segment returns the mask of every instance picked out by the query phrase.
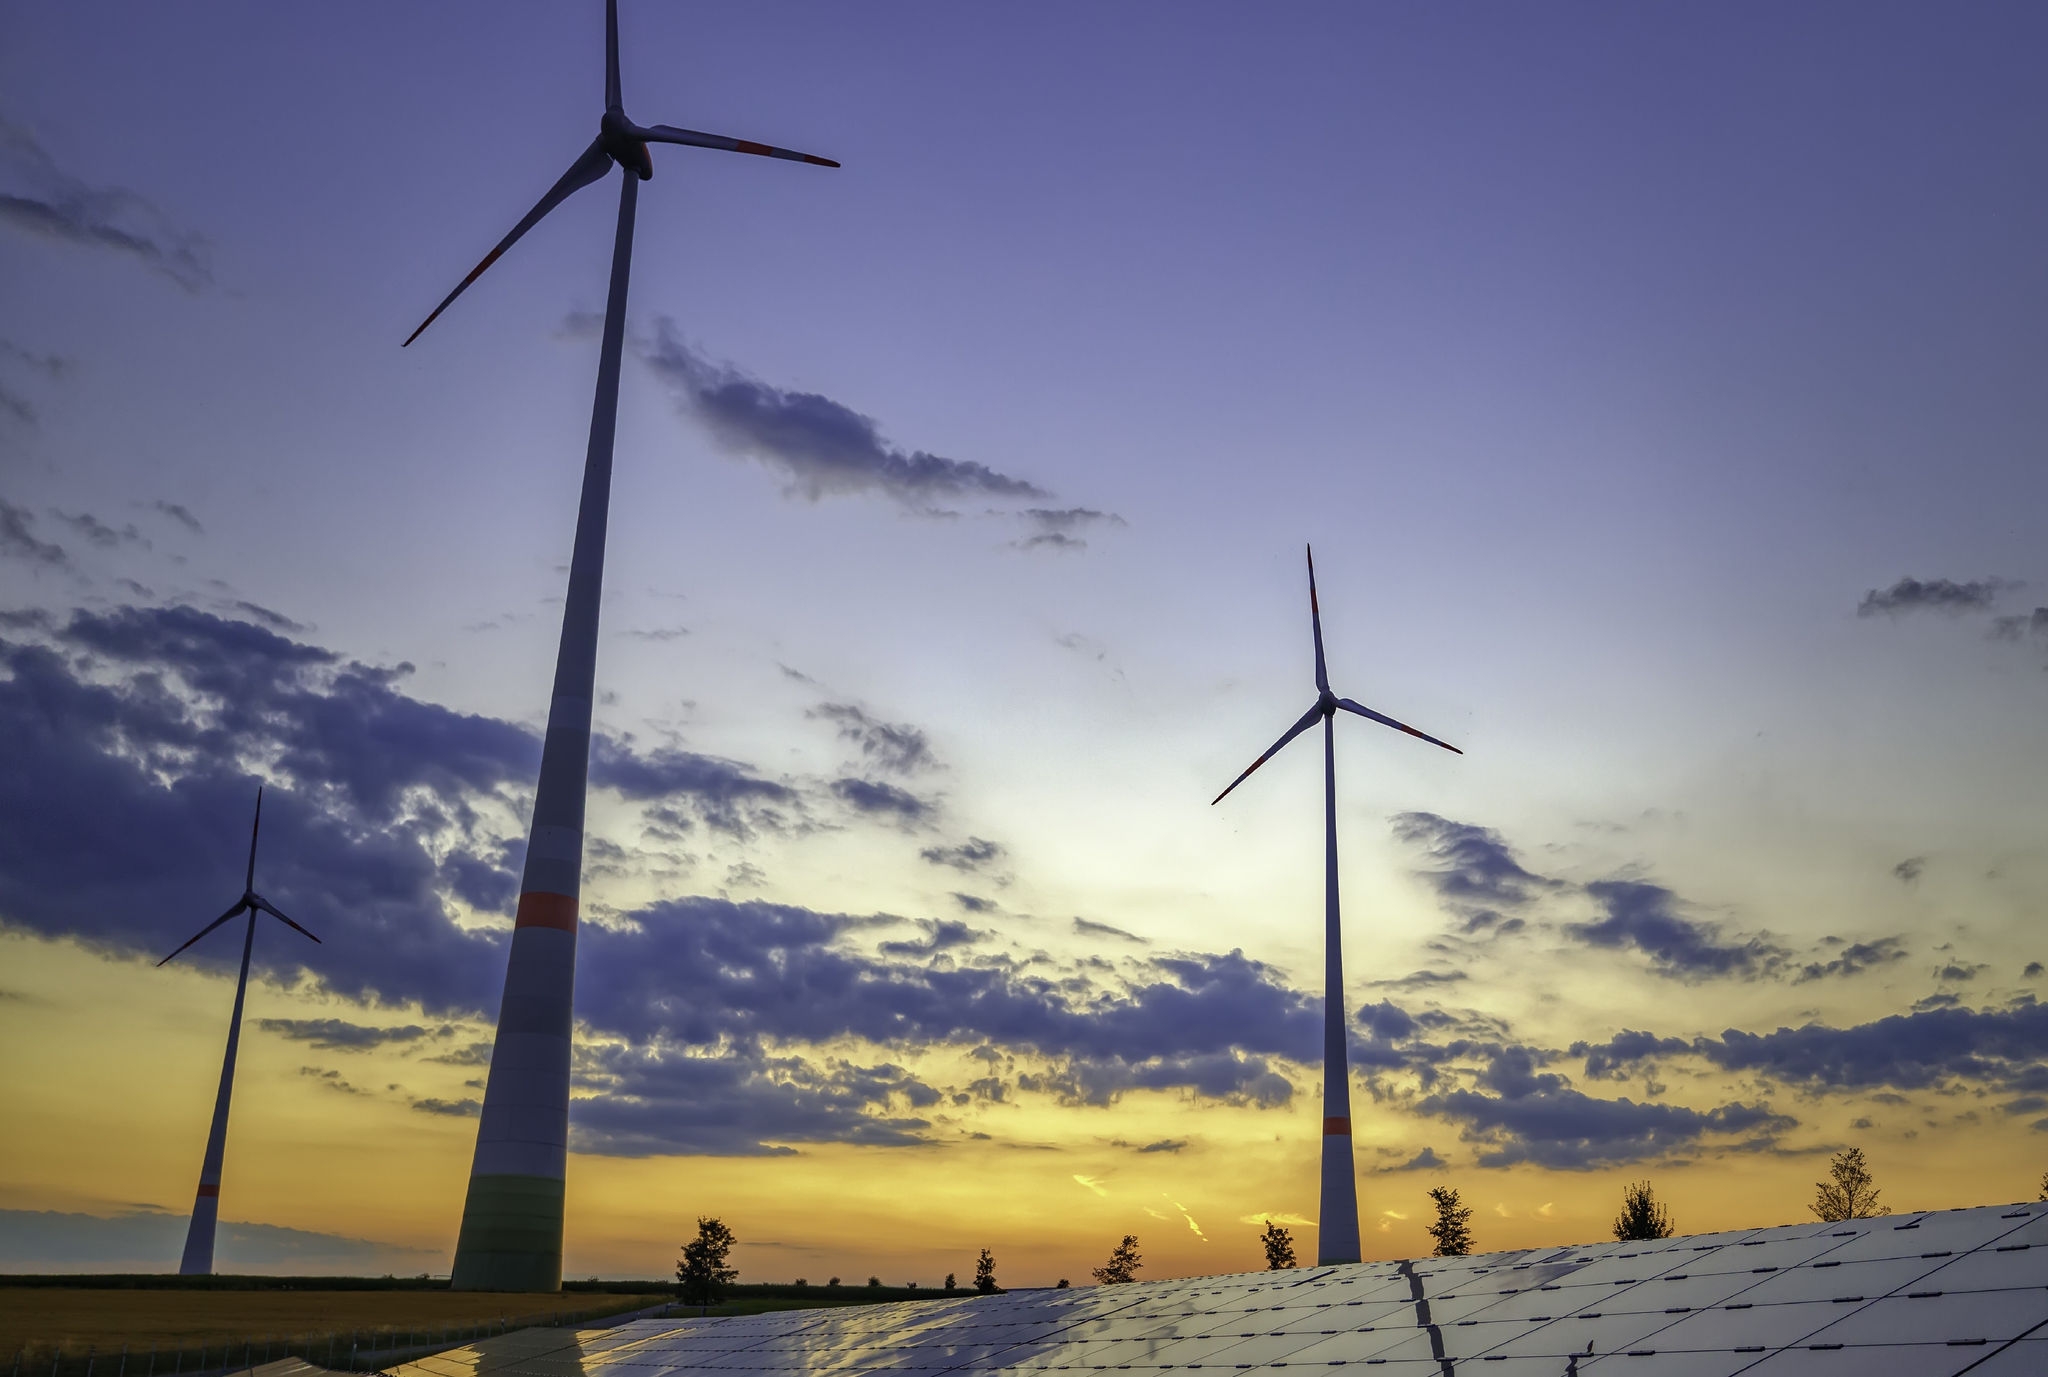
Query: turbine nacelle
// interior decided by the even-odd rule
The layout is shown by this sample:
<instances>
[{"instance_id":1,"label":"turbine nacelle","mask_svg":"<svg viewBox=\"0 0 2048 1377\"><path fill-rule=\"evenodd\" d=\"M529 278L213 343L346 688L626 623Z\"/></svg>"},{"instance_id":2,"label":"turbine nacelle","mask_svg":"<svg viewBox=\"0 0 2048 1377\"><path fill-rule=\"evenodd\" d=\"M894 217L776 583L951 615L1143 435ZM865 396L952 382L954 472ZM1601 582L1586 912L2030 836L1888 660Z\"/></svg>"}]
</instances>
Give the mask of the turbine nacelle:
<instances>
[{"instance_id":1,"label":"turbine nacelle","mask_svg":"<svg viewBox=\"0 0 2048 1377\"><path fill-rule=\"evenodd\" d=\"M613 163L636 174L643 181L650 180L653 174L653 164L647 141L650 132L637 126L617 108L607 110L601 118L598 145Z\"/></svg>"}]
</instances>

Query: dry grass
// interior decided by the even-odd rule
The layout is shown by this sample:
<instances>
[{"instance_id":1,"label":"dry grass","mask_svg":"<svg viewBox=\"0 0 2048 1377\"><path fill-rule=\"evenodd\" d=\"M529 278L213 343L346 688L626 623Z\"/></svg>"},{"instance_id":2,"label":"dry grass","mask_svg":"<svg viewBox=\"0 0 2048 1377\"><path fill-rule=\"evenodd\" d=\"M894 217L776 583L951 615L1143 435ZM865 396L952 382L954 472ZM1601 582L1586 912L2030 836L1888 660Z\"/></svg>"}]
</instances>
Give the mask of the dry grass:
<instances>
[{"instance_id":1,"label":"dry grass","mask_svg":"<svg viewBox=\"0 0 2048 1377\"><path fill-rule=\"evenodd\" d=\"M192 1290L98 1289L0 1287L0 1363L10 1363L17 1349L46 1356L61 1347L68 1361L91 1350L106 1356L127 1348L133 1360L155 1346L167 1351L249 1340L302 1343L359 1330L366 1344L373 1332L388 1337L416 1332L427 1343L427 1332L509 1320L515 1325L551 1317L628 1311L659 1303L663 1296L593 1294L529 1295L442 1291ZM103 1377L116 1377L110 1366Z\"/></svg>"}]
</instances>

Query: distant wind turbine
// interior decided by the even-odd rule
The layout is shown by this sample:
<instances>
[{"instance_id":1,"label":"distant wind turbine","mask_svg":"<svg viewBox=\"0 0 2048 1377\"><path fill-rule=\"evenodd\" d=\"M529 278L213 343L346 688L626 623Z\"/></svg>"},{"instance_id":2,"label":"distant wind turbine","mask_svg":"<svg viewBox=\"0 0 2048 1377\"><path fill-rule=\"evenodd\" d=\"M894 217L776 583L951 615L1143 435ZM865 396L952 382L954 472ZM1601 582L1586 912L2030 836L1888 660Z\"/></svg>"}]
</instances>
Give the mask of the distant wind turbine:
<instances>
[{"instance_id":1,"label":"distant wind turbine","mask_svg":"<svg viewBox=\"0 0 2048 1377\"><path fill-rule=\"evenodd\" d=\"M1340 708L1462 755L1456 747L1333 692L1327 675L1311 548L1308 559L1317 700L1300 719L1211 802L1218 803L1263 764L1320 719L1324 728L1326 851L1326 930L1324 1108L1318 1237L1318 1265L1361 1261L1350 1106L1343 987L1335 799L1334 716Z\"/></svg>"},{"instance_id":2,"label":"distant wind turbine","mask_svg":"<svg viewBox=\"0 0 2048 1377\"><path fill-rule=\"evenodd\" d=\"M597 634L623 335L638 183L654 175L649 143L679 144L837 167L831 160L772 146L665 125L639 126L624 115L621 94L616 0L606 0L606 106L597 136L549 191L404 342L408 345L515 242L569 196L618 167L623 175L599 367L554 685L496 1038L452 1273L455 1289L552 1292L560 1288L575 952Z\"/></svg>"},{"instance_id":3,"label":"distant wind turbine","mask_svg":"<svg viewBox=\"0 0 2048 1377\"><path fill-rule=\"evenodd\" d=\"M212 1273L218 1206L228 1117L257 913L268 913L317 943L320 939L272 905L252 888L263 790L259 786L243 895L234 905L157 964L159 968L217 928L246 911L248 918L239 976L217 1098L179 1272L184 1275L203 1275Z\"/></svg>"}]
</instances>

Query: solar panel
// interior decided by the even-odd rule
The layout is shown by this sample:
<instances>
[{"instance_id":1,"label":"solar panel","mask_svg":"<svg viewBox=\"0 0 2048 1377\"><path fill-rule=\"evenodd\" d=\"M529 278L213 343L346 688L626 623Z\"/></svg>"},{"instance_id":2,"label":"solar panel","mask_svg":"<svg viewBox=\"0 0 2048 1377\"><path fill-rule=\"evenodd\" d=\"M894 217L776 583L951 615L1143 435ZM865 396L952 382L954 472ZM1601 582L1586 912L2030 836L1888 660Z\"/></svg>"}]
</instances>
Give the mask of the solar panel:
<instances>
[{"instance_id":1,"label":"solar panel","mask_svg":"<svg viewBox=\"0 0 2048 1377\"><path fill-rule=\"evenodd\" d=\"M1237 1377L1237 1373L1358 1367L1364 1377L1933 1377L2048 1377L2048 1205L1989 1207L1832 1224L1811 1223L1640 1243L1606 1243L1434 1259L731 1317L642 1320L598 1332L521 1331L398 1368L398 1377L653 1377L705 1372L747 1377L938 1377L954 1373L1131 1374L1135 1377Z\"/></svg>"}]
</instances>

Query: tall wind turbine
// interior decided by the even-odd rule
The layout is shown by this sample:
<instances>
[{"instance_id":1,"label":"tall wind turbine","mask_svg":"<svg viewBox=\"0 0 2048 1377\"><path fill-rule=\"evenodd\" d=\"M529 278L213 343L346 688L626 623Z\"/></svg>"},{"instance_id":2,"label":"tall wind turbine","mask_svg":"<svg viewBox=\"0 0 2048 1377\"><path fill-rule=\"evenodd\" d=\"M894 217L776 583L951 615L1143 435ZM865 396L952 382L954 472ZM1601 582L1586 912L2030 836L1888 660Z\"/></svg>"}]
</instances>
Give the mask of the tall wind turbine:
<instances>
[{"instance_id":1,"label":"tall wind turbine","mask_svg":"<svg viewBox=\"0 0 2048 1377\"><path fill-rule=\"evenodd\" d=\"M248 918L239 976L217 1097L179 1272L184 1275L203 1275L212 1273L219 1196L229 1110L257 913L268 913L317 943L321 940L275 907L252 889L262 796L259 786L243 895L233 906L157 964L159 968L211 932L246 911Z\"/></svg>"},{"instance_id":2,"label":"tall wind turbine","mask_svg":"<svg viewBox=\"0 0 2048 1377\"><path fill-rule=\"evenodd\" d=\"M837 167L834 161L768 145L664 125L639 126L622 109L616 0L606 0L606 105L596 137L547 193L404 342L409 345L479 276L557 205L617 167L623 175L596 389L553 691L495 1044L452 1273L456 1289L553 1292L560 1288L575 952L599 607L623 335L638 184L654 175L649 143L693 146Z\"/></svg>"},{"instance_id":3,"label":"tall wind turbine","mask_svg":"<svg viewBox=\"0 0 2048 1377\"><path fill-rule=\"evenodd\" d=\"M1211 802L1218 803L1264 763L1321 719L1324 740L1326 927L1324 1101L1318 1241L1318 1266L1361 1260L1350 1108L1343 985L1335 797L1334 722L1337 710L1348 711L1462 755L1456 747L1333 692L1327 675L1311 548L1308 561L1317 701L1263 754Z\"/></svg>"}]
</instances>

